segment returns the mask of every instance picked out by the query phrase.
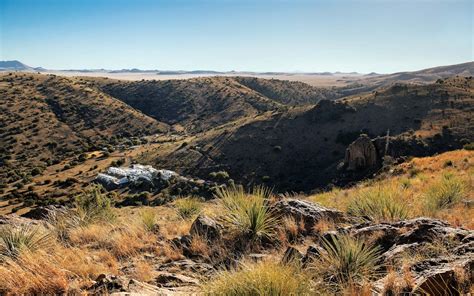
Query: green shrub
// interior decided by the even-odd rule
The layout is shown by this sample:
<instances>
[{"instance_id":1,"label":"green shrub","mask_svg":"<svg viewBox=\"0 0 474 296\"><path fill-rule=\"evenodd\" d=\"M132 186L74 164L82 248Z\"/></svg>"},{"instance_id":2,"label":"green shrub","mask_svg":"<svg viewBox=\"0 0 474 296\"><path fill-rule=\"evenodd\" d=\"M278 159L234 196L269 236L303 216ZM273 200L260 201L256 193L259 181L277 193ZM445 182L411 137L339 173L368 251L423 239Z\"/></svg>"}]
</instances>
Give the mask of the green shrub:
<instances>
[{"instance_id":1,"label":"green shrub","mask_svg":"<svg viewBox=\"0 0 474 296\"><path fill-rule=\"evenodd\" d=\"M327 290L340 291L346 287L352 285L358 285L376 278L380 267L379 263L381 260L380 249L364 242L362 239L355 239L345 235L332 236L330 239L323 239L322 244L323 251L320 256L311 263L310 270L314 271L314 278L318 281L320 285L325 286Z\"/></svg>"},{"instance_id":2,"label":"green shrub","mask_svg":"<svg viewBox=\"0 0 474 296\"><path fill-rule=\"evenodd\" d=\"M262 262L245 265L239 270L235 271L223 271L210 281L203 285L204 295L246 296L257 295L279 296L288 295L308 295L312 294L309 277L296 267L292 265L283 265L266 261Z\"/></svg>"},{"instance_id":3,"label":"green shrub","mask_svg":"<svg viewBox=\"0 0 474 296\"><path fill-rule=\"evenodd\" d=\"M428 211L434 211L442 209L449 208L460 201L465 195L466 188L465 184L462 180L455 176L451 174L445 174L438 183L430 187L427 192L425 196L425 206Z\"/></svg>"},{"instance_id":4,"label":"green shrub","mask_svg":"<svg viewBox=\"0 0 474 296\"><path fill-rule=\"evenodd\" d=\"M102 193L102 186L98 185L92 185L75 199L75 205L77 213L80 219L82 224L87 224L99 221L111 221L116 217L111 204L111 200L107 196Z\"/></svg>"},{"instance_id":5,"label":"green shrub","mask_svg":"<svg viewBox=\"0 0 474 296\"><path fill-rule=\"evenodd\" d=\"M469 150L470 151L474 150L474 142L470 142L472 143L465 144L463 147L465 150Z\"/></svg>"},{"instance_id":6,"label":"green shrub","mask_svg":"<svg viewBox=\"0 0 474 296\"><path fill-rule=\"evenodd\" d=\"M188 219L199 214L201 211L202 207L202 203L200 199L193 197L187 197L189 198L180 199L175 202L174 205L179 216L183 218L184 219Z\"/></svg>"},{"instance_id":7,"label":"green shrub","mask_svg":"<svg viewBox=\"0 0 474 296\"><path fill-rule=\"evenodd\" d=\"M271 190L265 187L259 186L255 187L251 193L246 193L243 188L241 186L230 188L218 188L216 195L225 210L222 216L224 221L230 228L251 239L257 239L265 237L269 238L273 236L279 220L277 216L270 210L268 203L271 196Z\"/></svg>"},{"instance_id":8,"label":"green shrub","mask_svg":"<svg viewBox=\"0 0 474 296\"><path fill-rule=\"evenodd\" d=\"M364 190L352 199L349 203L347 210L349 214L362 217L365 217L372 221L380 222L385 221L395 221L408 218L409 214L407 205L401 200L397 189L388 187L379 187L377 188L371 188Z\"/></svg>"},{"instance_id":9,"label":"green shrub","mask_svg":"<svg viewBox=\"0 0 474 296\"><path fill-rule=\"evenodd\" d=\"M211 172L209 175L212 179L218 181L223 182L229 179L229 174L225 171L219 171L217 172Z\"/></svg>"},{"instance_id":10,"label":"green shrub","mask_svg":"<svg viewBox=\"0 0 474 296\"><path fill-rule=\"evenodd\" d=\"M3 257L16 258L24 251L33 251L46 248L50 246L52 242L52 238L51 234L45 231L38 226L34 226L29 224L18 226L3 226L0 230L0 259Z\"/></svg>"}]
</instances>

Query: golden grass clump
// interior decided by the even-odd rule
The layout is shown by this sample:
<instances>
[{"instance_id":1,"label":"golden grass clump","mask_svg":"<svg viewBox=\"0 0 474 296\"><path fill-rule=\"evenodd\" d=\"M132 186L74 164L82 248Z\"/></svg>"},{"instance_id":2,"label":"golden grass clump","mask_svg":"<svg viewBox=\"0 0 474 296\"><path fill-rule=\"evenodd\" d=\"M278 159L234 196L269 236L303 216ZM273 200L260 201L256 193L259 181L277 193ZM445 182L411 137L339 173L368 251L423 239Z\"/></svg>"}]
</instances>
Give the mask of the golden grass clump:
<instances>
[{"instance_id":1,"label":"golden grass clump","mask_svg":"<svg viewBox=\"0 0 474 296\"><path fill-rule=\"evenodd\" d=\"M391 221L396 221L408 218L410 215L406 202L401 199L400 192L396 189L390 186L381 186L377 187L370 187L361 191L353 198L350 201L347 208L347 212L352 215L368 218L369 220L378 222Z\"/></svg>"},{"instance_id":2,"label":"golden grass clump","mask_svg":"<svg viewBox=\"0 0 474 296\"><path fill-rule=\"evenodd\" d=\"M380 259L380 249L367 244L361 239L355 239L345 235L338 236L333 236L329 239L323 239L322 246L324 250L319 257L312 262L310 268L313 272L314 277L318 284L328 290L338 292L353 286L361 286L377 277Z\"/></svg>"},{"instance_id":3,"label":"golden grass clump","mask_svg":"<svg viewBox=\"0 0 474 296\"><path fill-rule=\"evenodd\" d=\"M223 271L210 281L203 284L203 290L205 295L247 296L254 295L307 295L311 294L311 281L308 275L303 272L293 265L283 265L268 261L265 261L257 263L245 264L238 271Z\"/></svg>"},{"instance_id":4,"label":"golden grass clump","mask_svg":"<svg viewBox=\"0 0 474 296\"><path fill-rule=\"evenodd\" d=\"M189 197L187 198L179 199L175 201L174 205L179 216L183 218L184 219L189 219L193 217L198 215L201 212L203 205L202 201L200 199L193 197Z\"/></svg>"},{"instance_id":5,"label":"golden grass clump","mask_svg":"<svg viewBox=\"0 0 474 296\"><path fill-rule=\"evenodd\" d=\"M466 188L465 183L461 179L457 177L452 174L444 174L438 182L431 186L425 196L425 207L428 212L433 212L442 209L450 208L454 205L460 201L465 197Z\"/></svg>"},{"instance_id":6,"label":"golden grass clump","mask_svg":"<svg viewBox=\"0 0 474 296\"><path fill-rule=\"evenodd\" d=\"M264 237L271 238L275 233L280 219L272 211L269 206L269 200L271 197L271 192L268 188L257 186L250 193L246 193L243 188L241 186L230 188L221 188L216 192L223 209L222 218L228 227L240 234L250 239L259 239Z\"/></svg>"},{"instance_id":7,"label":"golden grass clump","mask_svg":"<svg viewBox=\"0 0 474 296\"><path fill-rule=\"evenodd\" d=\"M145 230L151 232L156 232L159 228L157 221L157 216L155 212L151 210L145 210L140 213L140 216L141 222Z\"/></svg>"}]
</instances>

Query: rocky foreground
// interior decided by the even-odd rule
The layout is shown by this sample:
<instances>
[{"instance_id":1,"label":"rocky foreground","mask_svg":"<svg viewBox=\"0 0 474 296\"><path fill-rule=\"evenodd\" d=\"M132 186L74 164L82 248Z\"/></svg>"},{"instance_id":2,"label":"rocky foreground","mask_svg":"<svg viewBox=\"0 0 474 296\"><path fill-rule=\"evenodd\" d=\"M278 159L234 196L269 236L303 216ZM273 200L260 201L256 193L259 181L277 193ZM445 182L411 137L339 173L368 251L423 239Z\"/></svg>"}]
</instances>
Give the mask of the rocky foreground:
<instances>
[{"instance_id":1,"label":"rocky foreground","mask_svg":"<svg viewBox=\"0 0 474 296\"><path fill-rule=\"evenodd\" d=\"M145 282L125 276L127 267L134 269L133 265L123 268L118 274L101 274L81 290L93 294L125 295L129 293L140 295L200 294L202 284L211 279L225 269L238 269L240 262L251 262L256 263L267 260L277 261L284 265L298 265L305 272L311 273L311 266L328 251L327 246L339 236L343 235L355 239L360 239L379 250L377 274L370 286L370 290L373 295L393 295L403 293L417 293L435 295L457 295L469 292L474 281L474 231L454 226L440 220L429 218L416 218L387 223L376 223L307 201L291 198L284 198L271 203L270 210L281 219L290 219L297 222L301 226L295 234L288 229L284 229L285 235L292 236L283 252L278 252L285 244L278 238L262 237L255 248L252 241L239 238L240 242L232 242L225 224L202 214L197 217L191 225L189 233L168 239L161 234L159 229L154 229L151 244L169 245L180 254L177 259L164 261L159 260L146 247L141 250L143 256L148 257L154 276ZM66 209L51 207L37 211L36 220L12 215L0 217L0 226L15 228L34 225L49 229L58 227L50 224L51 213L64 211ZM196 248L196 242L204 239L205 248ZM332 226L325 229L320 226L323 224ZM199 253L205 249L207 254ZM219 253L225 250L225 254Z\"/></svg>"}]
</instances>

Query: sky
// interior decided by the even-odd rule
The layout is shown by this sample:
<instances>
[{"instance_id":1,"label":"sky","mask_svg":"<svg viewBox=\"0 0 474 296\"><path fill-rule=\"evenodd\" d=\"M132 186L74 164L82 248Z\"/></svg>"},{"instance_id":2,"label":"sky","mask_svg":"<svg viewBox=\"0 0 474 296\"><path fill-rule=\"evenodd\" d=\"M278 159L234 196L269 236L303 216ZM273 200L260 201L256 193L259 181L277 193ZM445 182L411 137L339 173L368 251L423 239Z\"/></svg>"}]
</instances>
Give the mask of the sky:
<instances>
[{"instance_id":1,"label":"sky","mask_svg":"<svg viewBox=\"0 0 474 296\"><path fill-rule=\"evenodd\" d=\"M116 69L131 68L168 70L267 71L308 72L335 71L368 73L372 72L385 73L414 70L436 66L473 61L473 0L337 0L313 1L305 0L166 0L0 0L0 60L18 60L30 66L52 69Z\"/></svg>"}]
</instances>

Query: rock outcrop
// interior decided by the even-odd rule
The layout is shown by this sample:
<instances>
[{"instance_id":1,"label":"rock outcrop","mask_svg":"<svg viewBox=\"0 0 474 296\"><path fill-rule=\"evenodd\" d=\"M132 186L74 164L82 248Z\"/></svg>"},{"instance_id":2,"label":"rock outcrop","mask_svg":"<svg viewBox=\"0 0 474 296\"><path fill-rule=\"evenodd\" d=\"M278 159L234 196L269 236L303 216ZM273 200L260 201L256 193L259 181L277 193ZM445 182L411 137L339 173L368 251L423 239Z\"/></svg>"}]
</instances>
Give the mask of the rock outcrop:
<instances>
[{"instance_id":1,"label":"rock outcrop","mask_svg":"<svg viewBox=\"0 0 474 296\"><path fill-rule=\"evenodd\" d=\"M408 269L413 279L413 285L405 288L407 293L438 295L457 295L469 289L469 285L474 281L474 231L455 227L443 221L429 218L417 218L391 223L365 223L353 225L345 228L341 228L337 231L332 231L322 235L324 237L341 234L370 241L381 249L381 259L385 264L395 267L396 272L403 278L401 264L403 258L409 258L418 253L422 254L428 249L436 248L438 253L430 254L431 258L411 263ZM391 294L383 294L386 289L385 284L388 280L385 276L374 284L374 294L393 295ZM317 258L320 252L325 252L316 246L316 252L312 255L309 248L305 257Z\"/></svg>"},{"instance_id":2,"label":"rock outcrop","mask_svg":"<svg viewBox=\"0 0 474 296\"><path fill-rule=\"evenodd\" d=\"M205 238L210 241L213 241L221 237L221 232L222 226L218 223L210 218L206 216L200 215L195 220L191 226L190 231L190 236L200 236Z\"/></svg>"},{"instance_id":3,"label":"rock outcrop","mask_svg":"<svg viewBox=\"0 0 474 296\"><path fill-rule=\"evenodd\" d=\"M377 167L378 160L377 151L371 139L367 135L363 134L349 145L346 150L345 155L344 164L347 170L352 171L371 169Z\"/></svg>"},{"instance_id":4,"label":"rock outcrop","mask_svg":"<svg viewBox=\"0 0 474 296\"><path fill-rule=\"evenodd\" d=\"M324 207L316 203L295 199L285 199L275 203L272 208L278 215L285 216L289 216L293 218L297 221L303 221L305 226L306 233L311 233L314 226L318 221L323 220L338 222L345 221L346 219L345 215L341 212L337 210Z\"/></svg>"}]
</instances>

